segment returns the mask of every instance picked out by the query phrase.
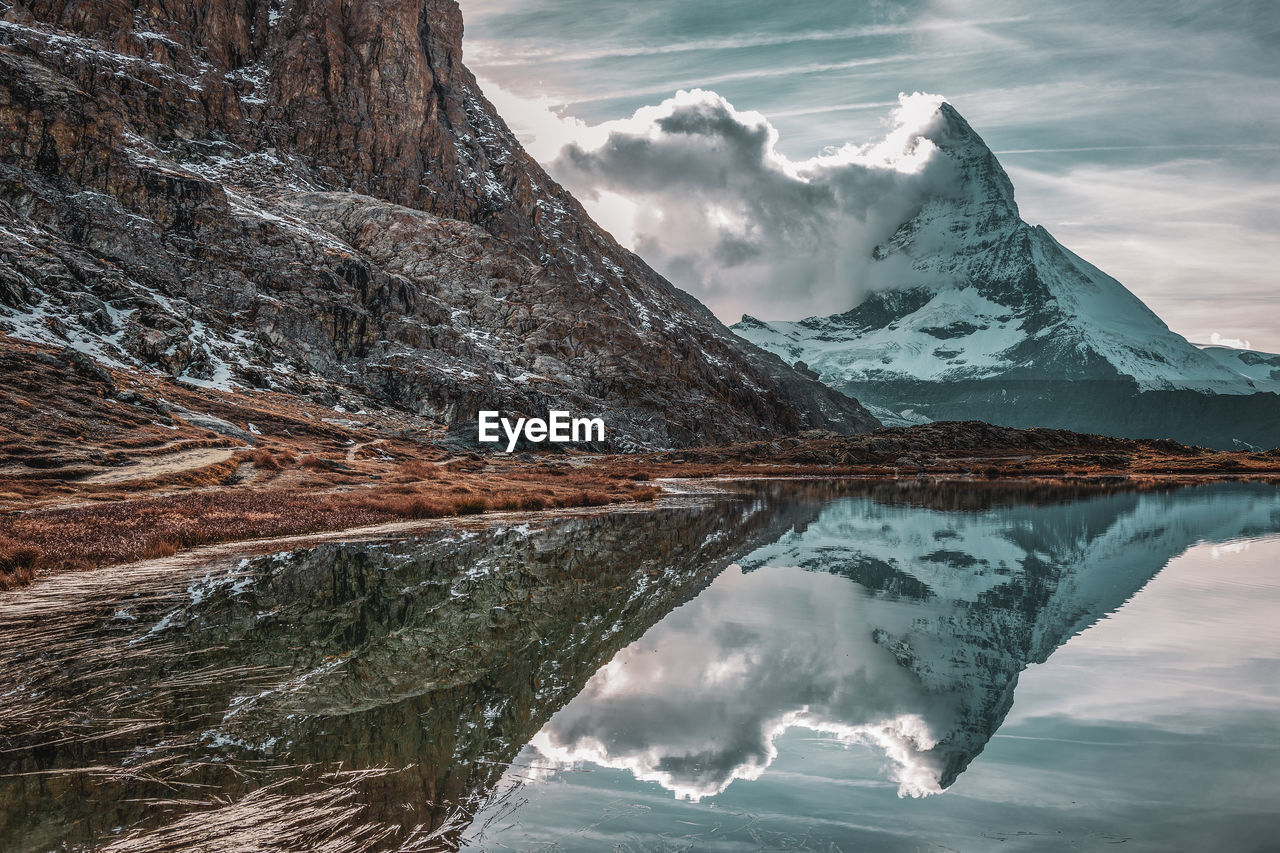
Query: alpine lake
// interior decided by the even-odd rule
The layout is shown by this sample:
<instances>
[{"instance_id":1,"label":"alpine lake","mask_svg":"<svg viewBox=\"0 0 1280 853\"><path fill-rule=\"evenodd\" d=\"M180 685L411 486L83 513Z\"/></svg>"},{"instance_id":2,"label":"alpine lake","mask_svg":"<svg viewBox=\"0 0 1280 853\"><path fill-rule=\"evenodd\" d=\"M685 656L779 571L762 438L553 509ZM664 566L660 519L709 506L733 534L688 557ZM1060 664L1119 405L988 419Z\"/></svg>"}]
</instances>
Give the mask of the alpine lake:
<instances>
[{"instance_id":1,"label":"alpine lake","mask_svg":"<svg viewBox=\"0 0 1280 853\"><path fill-rule=\"evenodd\" d=\"M56 575L0 597L0 850L5 851L799 851L1280 851L1280 487L1236 482L1136 492L1113 486L1065 490L988 482L744 481L647 505L547 516L494 516L255 554L228 547L134 566Z\"/></svg>"}]
</instances>

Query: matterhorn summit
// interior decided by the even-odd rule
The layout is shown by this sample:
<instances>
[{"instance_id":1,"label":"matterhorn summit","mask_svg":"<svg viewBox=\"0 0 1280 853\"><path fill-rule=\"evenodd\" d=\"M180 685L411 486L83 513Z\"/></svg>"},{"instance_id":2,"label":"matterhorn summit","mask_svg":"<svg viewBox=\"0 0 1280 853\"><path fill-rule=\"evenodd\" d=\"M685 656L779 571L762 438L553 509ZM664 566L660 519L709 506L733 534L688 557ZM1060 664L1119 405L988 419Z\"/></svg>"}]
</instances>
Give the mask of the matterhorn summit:
<instances>
[{"instance_id":1,"label":"matterhorn summit","mask_svg":"<svg viewBox=\"0 0 1280 853\"><path fill-rule=\"evenodd\" d=\"M935 147L923 169L929 171L928 191L916 210L873 250L866 282L850 282L850 292L868 293L847 312L792 322L765 322L746 315L732 329L790 362L802 361L830 385L870 404L887 424L973 418L1010 426L1050 426L1133 437L1168 437L1195 444L1273 446L1280 397L1228 361L1205 352L1176 333L1120 283L1058 243L1048 231L1021 219L1010 179L991 150L952 105L942 101L920 133Z\"/></svg>"}]
</instances>

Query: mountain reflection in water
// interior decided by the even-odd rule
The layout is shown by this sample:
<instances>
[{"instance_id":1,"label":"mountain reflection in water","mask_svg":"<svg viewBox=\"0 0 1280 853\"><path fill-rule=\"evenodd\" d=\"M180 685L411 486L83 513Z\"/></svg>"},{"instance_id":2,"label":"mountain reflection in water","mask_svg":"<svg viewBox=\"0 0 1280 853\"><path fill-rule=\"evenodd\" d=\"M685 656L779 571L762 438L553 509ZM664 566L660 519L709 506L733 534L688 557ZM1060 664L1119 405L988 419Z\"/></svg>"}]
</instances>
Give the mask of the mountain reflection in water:
<instances>
[{"instance_id":1,"label":"mountain reflection in water","mask_svg":"<svg viewBox=\"0 0 1280 853\"><path fill-rule=\"evenodd\" d=\"M334 545L183 570L131 569L55 577L0 600L0 850L272 849L287 850L454 849L514 808L503 772L535 777L584 763L620 769L693 801L720 793L735 780L758 779L776 759L778 738L796 727L875 747L901 794L927 795L948 788L983 750L1010 710L1020 672L1129 599L1171 559L1199 541L1225 542L1280 532L1280 489L1233 484L1165 492L1072 494L977 485L826 483L754 484L735 496L642 512L612 512L512 526L499 521L427 530L409 539Z\"/></svg>"},{"instance_id":2,"label":"mountain reflection in water","mask_svg":"<svg viewBox=\"0 0 1280 853\"><path fill-rule=\"evenodd\" d=\"M742 557L693 602L678 609L608 663L532 742L540 757L560 766L583 761L627 770L691 800L719 793L734 779L756 779L776 755L773 738L793 725L882 749L902 795L921 796L943 791L981 752L1012 706L1019 673L1029 664L1043 662L1065 641L1125 602L1171 559L1199 541L1226 541L1280 530L1280 490L1265 486L1255 490L1211 488L1174 493L1117 495L1065 504L999 506L965 513L854 497L832 500L813 521Z\"/></svg>"}]
</instances>

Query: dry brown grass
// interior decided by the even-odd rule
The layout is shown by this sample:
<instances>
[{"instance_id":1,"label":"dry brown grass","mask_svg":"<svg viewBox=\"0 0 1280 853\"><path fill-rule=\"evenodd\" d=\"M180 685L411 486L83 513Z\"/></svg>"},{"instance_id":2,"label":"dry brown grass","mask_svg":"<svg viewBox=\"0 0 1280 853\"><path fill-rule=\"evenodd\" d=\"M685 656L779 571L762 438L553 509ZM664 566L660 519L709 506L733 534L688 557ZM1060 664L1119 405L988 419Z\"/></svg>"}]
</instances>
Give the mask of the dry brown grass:
<instances>
[{"instance_id":1,"label":"dry brown grass","mask_svg":"<svg viewBox=\"0 0 1280 853\"><path fill-rule=\"evenodd\" d=\"M400 463L395 470L395 476L402 481L414 481L433 480L439 478L441 472L438 466L422 460L413 459Z\"/></svg>"},{"instance_id":2,"label":"dry brown grass","mask_svg":"<svg viewBox=\"0 0 1280 853\"><path fill-rule=\"evenodd\" d=\"M28 582L41 569L80 568L164 557L201 545L353 528L393 521L473 515L491 511L535 511L556 508L595 507L631 500L652 500L659 490L590 470L570 470L550 483L514 476L520 470L486 471L468 461L456 471L444 471L434 478L380 483L359 472L339 474L327 469L333 463L322 459L324 474L316 474L304 465L264 488L221 488L190 490L159 497L135 497L123 488L86 496L79 506L0 514L0 582L7 588ZM262 449L240 457L267 471L280 457ZM402 462L394 471L412 475L417 465Z\"/></svg>"},{"instance_id":3,"label":"dry brown grass","mask_svg":"<svg viewBox=\"0 0 1280 853\"><path fill-rule=\"evenodd\" d=\"M145 484L148 489L167 487L199 488L226 484L237 471L243 459L238 455L225 461L211 465L149 478Z\"/></svg>"},{"instance_id":4,"label":"dry brown grass","mask_svg":"<svg viewBox=\"0 0 1280 853\"><path fill-rule=\"evenodd\" d=\"M142 556L145 559L153 559L173 556L180 550L180 546L175 542L168 540L159 540L149 544L144 550Z\"/></svg>"},{"instance_id":5,"label":"dry brown grass","mask_svg":"<svg viewBox=\"0 0 1280 853\"><path fill-rule=\"evenodd\" d=\"M330 498L330 506L336 507L344 504L352 508L380 514L385 514L390 518L417 520L443 517L452 514L453 507L451 503L415 493L399 494L382 492L354 498Z\"/></svg>"},{"instance_id":6,"label":"dry brown grass","mask_svg":"<svg viewBox=\"0 0 1280 853\"><path fill-rule=\"evenodd\" d=\"M211 543L352 527L394 518L391 512L380 512L345 503L325 504L305 495L293 495L277 491L257 492L206 492L0 517L0 534L14 544L10 547L36 553L35 568L82 567L172 555L180 550Z\"/></svg>"},{"instance_id":7,"label":"dry brown grass","mask_svg":"<svg viewBox=\"0 0 1280 853\"><path fill-rule=\"evenodd\" d=\"M281 465L274 454L269 450L264 448L251 453L249 458L255 468L267 471L278 471Z\"/></svg>"},{"instance_id":8,"label":"dry brown grass","mask_svg":"<svg viewBox=\"0 0 1280 853\"><path fill-rule=\"evenodd\" d=\"M332 470L332 463L314 454L308 454L301 457L298 461L298 465L306 469L314 471L328 471Z\"/></svg>"},{"instance_id":9,"label":"dry brown grass","mask_svg":"<svg viewBox=\"0 0 1280 853\"><path fill-rule=\"evenodd\" d=\"M469 498L454 503L454 512L458 515L471 515L483 513L488 509L488 502L482 498Z\"/></svg>"},{"instance_id":10,"label":"dry brown grass","mask_svg":"<svg viewBox=\"0 0 1280 853\"><path fill-rule=\"evenodd\" d=\"M7 537L0 536L0 592L30 583L33 579L40 560L40 555L35 549L24 546Z\"/></svg>"}]
</instances>

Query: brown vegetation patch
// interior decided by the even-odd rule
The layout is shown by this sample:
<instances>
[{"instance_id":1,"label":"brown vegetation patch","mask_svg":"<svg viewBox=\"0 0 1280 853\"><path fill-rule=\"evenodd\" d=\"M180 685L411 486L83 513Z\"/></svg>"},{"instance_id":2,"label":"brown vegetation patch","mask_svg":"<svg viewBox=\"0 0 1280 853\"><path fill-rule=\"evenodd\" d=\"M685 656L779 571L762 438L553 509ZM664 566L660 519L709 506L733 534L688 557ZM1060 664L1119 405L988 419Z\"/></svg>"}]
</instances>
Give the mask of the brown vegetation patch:
<instances>
[{"instance_id":1,"label":"brown vegetation patch","mask_svg":"<svg viewBox=\"0 0 1280 853\"><path fill-rule=\"evenodd\" d=\"M647 481L659 477L792 478L802 476L858 478L883 485L887 500L900 493L901 482L959 481L965 486L946 500L1002 491L1009 480L1046 495L1115 488L1150 488L1215 479L1280 479L1280 452L1224 453L1162 441L1130 441L1051 430L1015 430L970 422L881 430L858 437L816 432L765 441L628 456L488 456L447 444L441 425L399 411L363 413L360 424L332 425L333 410L298 398L269 392L218 392L181 386L163 376L102 369L78 355L0 337L0 499L0 590L28 583L40 570L79 568L167 556L204 544L329 531L380 523L502 511L536 511L654 500L661 490ZM242 448L220 463L115 482L93 482L95 473L148 471L147 460L215 448ZM221 419L246 432L238 437L215 435L167 412L175 406ZM243 446L251 422L254 447Z\"/></svg>"}]
</instances>

